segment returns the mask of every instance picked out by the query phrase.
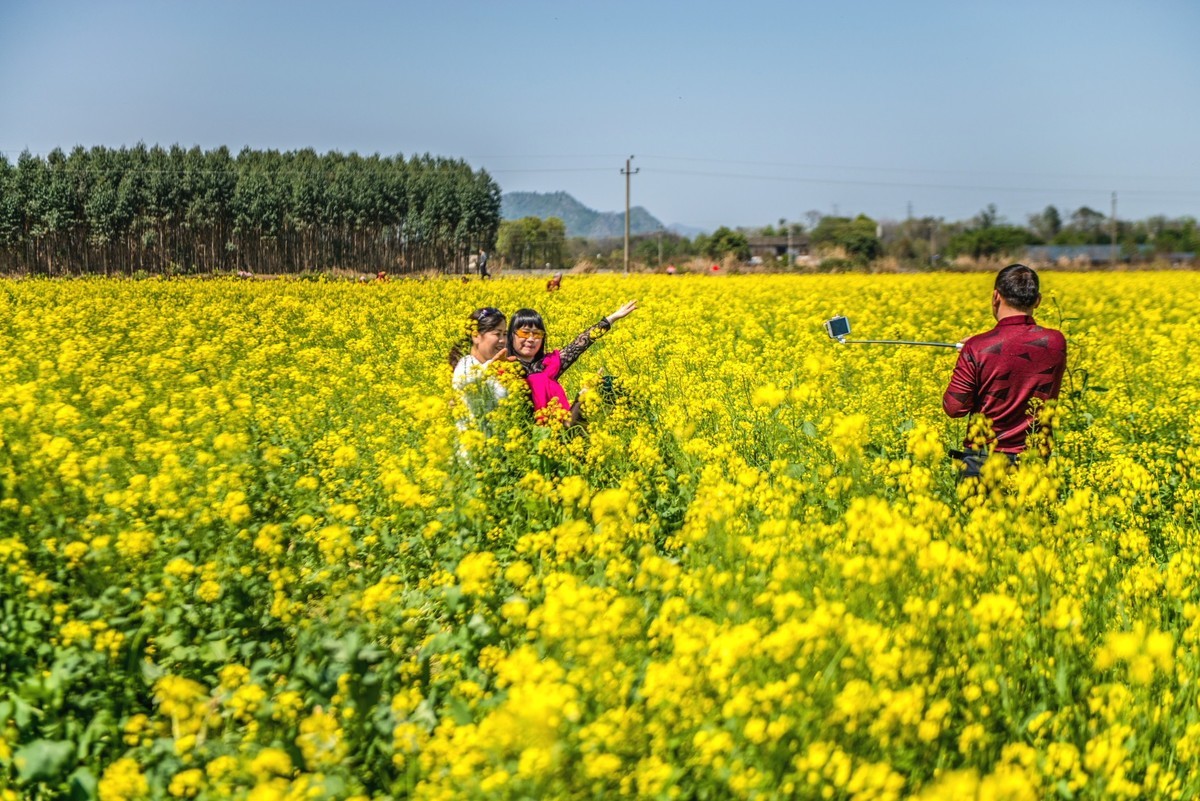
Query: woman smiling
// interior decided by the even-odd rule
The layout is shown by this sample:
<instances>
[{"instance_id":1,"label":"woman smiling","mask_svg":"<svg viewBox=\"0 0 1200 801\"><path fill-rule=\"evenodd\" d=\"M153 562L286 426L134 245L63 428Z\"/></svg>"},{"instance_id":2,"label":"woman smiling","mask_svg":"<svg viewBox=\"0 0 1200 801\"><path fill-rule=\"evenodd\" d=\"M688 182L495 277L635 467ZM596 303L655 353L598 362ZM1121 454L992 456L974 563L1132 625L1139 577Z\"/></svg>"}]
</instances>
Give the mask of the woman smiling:
<instances>
[{"instance_id":1,"label":"woman smiling","mask_svg":"<svg viewBox=\"0 0 1200 801\"><path fill-rule=\"evenodd\" d=\"M561 349L545 354L546 327L540 313L531 309L521 309L513 314L508 328L507 349L525 368L536 419L540 422L546 422L555 406L565 412L571 412L571 425L579 422L578 409L573 407L558 379L594 342L608 332L614 324L637 309L637 300L627 303L578 335L572 342Z\"/></svg>"},{"instance_id":2,"label":"woman smiling","mask_svg":"<svg viewBox=\"0 0 1200 801\"><path fill-rule=\"evenodd\" d=\"M504 360L505 353L505 315L496 308L486 307L475 310L468 318L466 338L449 352L449 361L453 369L452 384L463 400L471 419L478 422L507 395L507 390L494 374L489 372L488 367L498 359ZM459 429L465 429L471 421L463 417L459 422Z\"/></svg>"}]
</instances>

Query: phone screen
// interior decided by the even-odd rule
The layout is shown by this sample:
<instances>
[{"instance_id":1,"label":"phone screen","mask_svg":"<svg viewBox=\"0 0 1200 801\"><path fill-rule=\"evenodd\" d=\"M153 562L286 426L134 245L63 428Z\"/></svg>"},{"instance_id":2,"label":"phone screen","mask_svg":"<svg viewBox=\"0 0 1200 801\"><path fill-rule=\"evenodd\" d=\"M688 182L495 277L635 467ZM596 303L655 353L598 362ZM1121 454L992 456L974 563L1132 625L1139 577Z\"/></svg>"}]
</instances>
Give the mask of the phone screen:
<instances>
[{"instance_id":1,"label":"phone screen","mask_svg":"<svg viewBox=\"0 0 1200 801\"><path fill-rule=\"evenodd\" d=\"M843 337L849 335L850 329L848 318L842 316L838 316L826 321L825 326L830 337L835 338Z\"/></svg>"}]
</instances>

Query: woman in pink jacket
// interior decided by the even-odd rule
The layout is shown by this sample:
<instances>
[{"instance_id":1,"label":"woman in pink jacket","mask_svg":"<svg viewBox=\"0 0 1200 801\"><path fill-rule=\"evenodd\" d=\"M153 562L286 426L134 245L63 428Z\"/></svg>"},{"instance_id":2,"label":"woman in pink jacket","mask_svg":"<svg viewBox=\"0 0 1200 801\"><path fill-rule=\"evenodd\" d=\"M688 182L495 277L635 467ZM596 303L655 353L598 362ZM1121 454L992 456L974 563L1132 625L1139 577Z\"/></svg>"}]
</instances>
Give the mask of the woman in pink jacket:
<instances>
[{"instance_id":1,"label":"woman in pink jacket","mask_svg":"<svg viewBox=\"0 0 1200 801\"><path fill-rule=\"evenodd\" d=\"M573 407L558 379L578 358L587 348L611 329L612 325L637 309L637 301L630 301L584 331L562 349L545 354L546 327L540 314L533 309L520 309L512 315L508 328L507 349L525 368L536 418L540 422L545 422L549 415L548 408L556 405L564 411L571 413L571 424L579 423L578 409Z\"/></svg>"}]
</instances>

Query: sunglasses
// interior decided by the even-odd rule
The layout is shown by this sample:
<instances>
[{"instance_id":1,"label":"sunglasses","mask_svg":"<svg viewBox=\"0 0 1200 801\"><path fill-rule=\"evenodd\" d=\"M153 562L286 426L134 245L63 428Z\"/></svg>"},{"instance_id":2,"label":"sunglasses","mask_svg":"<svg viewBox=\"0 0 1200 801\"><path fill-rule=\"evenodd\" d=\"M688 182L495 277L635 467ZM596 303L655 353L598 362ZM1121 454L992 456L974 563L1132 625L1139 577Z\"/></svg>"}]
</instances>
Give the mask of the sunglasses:
<instances>
[{"instance_id":1,"label":"sunglasses","mask_svg":"<svg viewBox=\"0 0 1200 801\"><path fill-rule=\"evenodd\" d=\"M542 341L545 337L545 332L540 330L529 328L522 328L515 331L514 335L517 339L524 340L531 339L537 341Z\"/></svg>"}]
</instances>

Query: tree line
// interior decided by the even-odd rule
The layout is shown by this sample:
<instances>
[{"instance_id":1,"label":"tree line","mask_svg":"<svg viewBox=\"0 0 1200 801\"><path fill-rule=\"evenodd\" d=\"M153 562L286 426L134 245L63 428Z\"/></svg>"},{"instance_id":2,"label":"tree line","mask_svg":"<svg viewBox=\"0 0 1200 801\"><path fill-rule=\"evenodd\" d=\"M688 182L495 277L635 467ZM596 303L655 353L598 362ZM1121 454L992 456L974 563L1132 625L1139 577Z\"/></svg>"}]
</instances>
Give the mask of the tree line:
<instances>
[{"instance_id":1,"label":"tree line","mask_svg":"<svg viewBox=\"0 0 1200 801\"><path fill-rule=\"evenodd\" d=\"M1035 245L1112 245L1114 232L1118 259L1142 261L1200 253L1200 229L1195 218L1155 216L1144 220L1114 220L1086 206L1064 215L1054 205L1028 217L1026 226L1010 224L990 205L968 221L948 221L935 217L913 218L903 221L877 221L865 215L850 217L807 212L806 222L779 220L778 224L732 229L724 225L711 233L688 238L666 230L633 236L631 243L633 261L643 266L656 267L697 258L720 260L731 257L744 261L750 259L753 240L766 237L792 238L795 254L811 254L820 265L842 268L866 265L880 259L891 259L915 268L943 265L959 257L982 260L1004 257L1023 258L1027 247ZM620 267L623 257L623 242L617 238L595 239L568 236L562 219L528 217L501 222L496 253L509 268L542 267L548 263L555 270L585 261L603 268Z\"/></svg>"},{"instance_id":2,"label":"tree line","mask_svg":"<svg viewBox=\"0 0 1200 801\"><path fill-rule=\"evenodd\" d=\"M429 156L392 156L244 149L235 156L228 150L137 145L131 148L75 147L68 155L58 148L43 158L22 152L14 165L0 157L0 272L51 275L78 274L184 273L236 270L271 273L290 273L334 269L400 272L466 269L469 254L494 243L500 222L500 188L485 170L474 171L465 161Z\"/></svg>"},{"instance_id":3,"label":"tree line","mask_svg":"<svg viewBox=\"0 0 1200 801\"><path fill-rule=\"evenodd\" d=\"M942 264L960 257L977 260L1004 257L1021 258L1030 245L1113 245L1119 260L1147 260L1200 253L1200 229L1194 217L1168 218L1160 215L1143 220L1115 220L1086 206L1064 215L1052 204L1039 213L1028 215L1026 226L1011 224L1000 216L993 203L968 221L948 221L935 217L913 218L901 222L875 220L861 214L856 217L828 216L812 210L805 215L808 224L779 220L779 224L741 230L751 238L793 236L807 250L847 266L867 264L883 257L916 267ZM720 242L725 251L735 252L732 240L714 235L705 244Z\"/></svg>"},{"instance_id":4,"label":"tree line","mask_svg":"<svg viewBox=\"0 0 1200 801\"><path fill-rule=\"evenodd\" d=\"M496 254L508 268L519 270L527 268L559 269L585 260L599 267L610 268L623 262L623 239L610 237L602 238L568 237L566 224L561 218L528 216L518 219L501 221L496 244ZM750 258L750 250L746 233L723 226L710 234L700 234L690 239L665 229L657 232L637 234L631 238L632 258L637 263L653 266L699 257L719 260L730 254L742 259Z\"/></svg>"},{"instance_id":5,"label":"tree line","mask_svg":"<svg viewBox=\"0 0 1200 801\"><path fill-rule=\"evenodd\" d=\"M560 217L541 218L536 216L527 216L519 219L501 221L496 242L496 252L507 266L515 269L540 268L548 265L552 268L561 267L566 257L566 225Z\"/></svg>"},{"instance_id":6,"label":"tree line","mask_svg":"<svg viewBox=\"0 0 1200 801\"><path fill-rule=\"evenodd\" d=\"M1143 220L1114 219L1085 205L1065 216L1052 204L1039 213L1028 215L1026 225L1011 224L999 216L995 204L991 204L969 221L953 223L927 218L885 226L886 253L899 259L929 260L943 256L947 258L965 257L983 259L1000 256L1020 256L1028 246L1041 245L1075 246L1096 245L1111 246L1121 260L1145 260L1157 257L1168 258L1175 254L1200 252L1200 232L1194 217L1169 218L1159 215Z\"/></svg>"}]
</instances>

